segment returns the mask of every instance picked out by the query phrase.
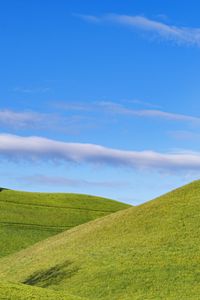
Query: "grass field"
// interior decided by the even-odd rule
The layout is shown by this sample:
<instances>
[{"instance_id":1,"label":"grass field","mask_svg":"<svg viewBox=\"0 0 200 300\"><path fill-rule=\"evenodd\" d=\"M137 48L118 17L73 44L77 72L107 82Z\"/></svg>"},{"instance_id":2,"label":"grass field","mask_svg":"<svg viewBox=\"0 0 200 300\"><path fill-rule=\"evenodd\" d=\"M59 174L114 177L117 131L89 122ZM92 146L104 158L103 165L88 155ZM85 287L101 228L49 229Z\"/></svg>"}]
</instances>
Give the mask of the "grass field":
<instances>
[{"instance_id":1,"label":"grass field","mask_svg":"<svg viewBox=\"0 0 200 300\"><path fill-rule=\"evenodd\" d=\"M21 282L29 285L38 286L61 291L93 300L102 299L108 300L159 299L199 299L200 291L200 273L199 269L200 259L200 180L140 206L124 210L77 227L41 242L18 253L0 260L0 275L2 279Z\"/></svg>"},{"instance_id":2,"label":"grass field","mask_svg":"<svg viewBox=\"0 0 200 300\"><path fill-rule=\"evenodd\" d=\"M128 205L115 201L98 197L74 194L60 194L34 193L20 192L0 189L0 258L20 250L48 237L69 229L81 224L109 214L128 207Z\"/></svg>"},{"instance_id":3,"label":"grass field","mask_svg":"<svg viewBox=\"0 0 200 300\"><path fill-rule=\"evenodd\" d=\"M2 282L0 282L0 300L26 300L30 299L33 300L84 300L83 298L67 295L61 294L63 293L55 292L50 290L34 287L29 286L21 284Z\"/></svg>"}]
</instances>

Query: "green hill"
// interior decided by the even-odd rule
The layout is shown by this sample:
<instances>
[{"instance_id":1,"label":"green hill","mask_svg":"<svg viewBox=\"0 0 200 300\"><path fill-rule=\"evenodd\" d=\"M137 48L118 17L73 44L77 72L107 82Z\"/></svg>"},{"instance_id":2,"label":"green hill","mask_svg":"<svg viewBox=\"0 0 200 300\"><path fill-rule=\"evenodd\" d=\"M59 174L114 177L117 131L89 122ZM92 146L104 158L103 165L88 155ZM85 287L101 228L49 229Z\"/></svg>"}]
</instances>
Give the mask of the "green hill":
<instances>
[{"instance_id":1,"label":"green hill","mask_svg":"<svg viewBox=\"0 0 200 300\"><path fill-rule=\"evenodd\" d=\"M41 242L18 253L0 260L0 277L5 279L61 291L94 300L101 299L109 300L162 299L199 299L200 291L200 273L199 269L200 257L200 180L140 206L124 210L77 227Z\"/></svg>"},{"instance_id":2,"label":"green hill","mask_svg":"<svg viewBox=\"0 0 200 300\"><path fill-rule=\"evenodd\" d=\"M31 287L23 284L17 284L4 282L0 282L0 300L29 300L27 299L35 300L84 300L83 298L67 295L65 295L62 293L57 292L45 289L35 287Z\"/></svg>"},{"instance_id":3,"label":"green hill","mask_svg":"<svg viewBox=\"0 0 200 300\"><path fill-rule=\"evenodd\" d=\"M86 195L70 194L59 194L37 193L20 192L9 190L1 189L0 196L0 257L10 254L25 248L35 243L48 237L69 229L81 224L109 214L128 207L128 205L115 201L103 198Z\"/></svg>"}]
</instances>

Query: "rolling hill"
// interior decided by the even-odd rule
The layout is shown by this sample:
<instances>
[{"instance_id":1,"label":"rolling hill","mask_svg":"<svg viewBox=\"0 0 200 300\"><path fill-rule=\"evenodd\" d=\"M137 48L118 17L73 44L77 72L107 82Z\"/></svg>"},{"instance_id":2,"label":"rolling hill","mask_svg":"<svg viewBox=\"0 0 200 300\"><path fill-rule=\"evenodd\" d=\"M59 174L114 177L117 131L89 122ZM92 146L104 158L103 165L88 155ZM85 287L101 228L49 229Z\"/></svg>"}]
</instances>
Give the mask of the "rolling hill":
<instances>
[{"instance_id":1,"label":"rolling hill","mask_svg":"<svg viewBox=\"0 0 200 300\"><path fill-rule=\"evenodd\" d=\"M200 274L199 270L200 256L200 180L190 184L140 206L127 209L77 227L38 243L19 253L0 259L0 277L5 280L9 280L60 291L90 299L121 300L146 299L199 299L200 291Z\"/></svg>"},{"instance_id":2,"label":"rolling hill","mask_svg":"<svg viewBox=\"0 0 200 300\"><path fill-rule=\"evenodd\" d=\"M48 237L69 229L81 224L109 214L128 207L130 206L128 205L108 199L88 195L70 194L31 193L8 190L0 188L0 258L25 248L35 243Z\"/></svg>"}]
</instances>

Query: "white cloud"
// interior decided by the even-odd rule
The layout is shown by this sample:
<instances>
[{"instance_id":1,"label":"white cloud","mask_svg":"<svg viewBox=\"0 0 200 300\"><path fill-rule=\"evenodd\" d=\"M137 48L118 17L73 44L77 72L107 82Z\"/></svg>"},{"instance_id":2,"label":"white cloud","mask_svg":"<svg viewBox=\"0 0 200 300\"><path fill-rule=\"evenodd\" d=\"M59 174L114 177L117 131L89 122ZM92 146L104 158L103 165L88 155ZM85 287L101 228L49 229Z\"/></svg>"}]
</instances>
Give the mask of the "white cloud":
<instances>
[{"instance_id":1,"label":"white cloud","mask_svg":"<svg viewBox=\"0 0 200 300\"><path fill-rule=\"evenodd\" d=\"M126 26L143 31L144 32L151 33L160 37L166 40L173 41L179 44L185 44L189 45L200 46L200 28L196 28L170 25L159 21L150 19L143 16L120 15L118 14L109 14L101 16L77 15L84 20L91 21L93 22L95 19L95 23L100 22L105 22L114 23Z\"/></svg>"},{"instance_id":2,"label":"white cloud","mask_svg":"<svg viewBox=\"0 0 200 300\"><path fill-rule=\"evenodd\" d=\"M161 153L147 150L143 151L128 151L109 148L94 144L72 143L68 143L49 139L40 137L24 137L12 135L2 134L0 136L0 155L2 158L16 161L25 160L23 161L33 160L69 162L80 164L86 163L104 165L116 167L124 167L142 169L148 169L160 171L177 171L181 170L198 171L200 170L200 152L187 152L165 153Z\"/></svg>"}]
</instances>

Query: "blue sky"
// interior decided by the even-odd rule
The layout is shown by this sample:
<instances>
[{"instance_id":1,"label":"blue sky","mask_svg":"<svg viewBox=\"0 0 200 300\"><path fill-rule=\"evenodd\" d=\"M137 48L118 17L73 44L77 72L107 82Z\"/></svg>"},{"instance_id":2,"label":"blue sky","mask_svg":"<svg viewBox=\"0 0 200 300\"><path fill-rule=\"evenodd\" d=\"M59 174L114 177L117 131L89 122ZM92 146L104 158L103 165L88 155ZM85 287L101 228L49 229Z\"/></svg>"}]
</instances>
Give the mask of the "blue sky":
<instances>
[{"instance_id":1,"label":"blue sky","mask_svg":"<svg viewBox=\"0 0 200 300\"><path fill-rule=\"evenodd\" d=\"M134 204L139 204L178 186L199 178L200 162L200 119L199 115L200 107L200 40L199 1L155 0L150 1L144 0L120 1L74 0L44 1L7 0L0 4L0 34L1 38L0 59L0 186L29 191L57 191L86 193L100 195L117 199Z\"/></svg>"}]
</instances>

